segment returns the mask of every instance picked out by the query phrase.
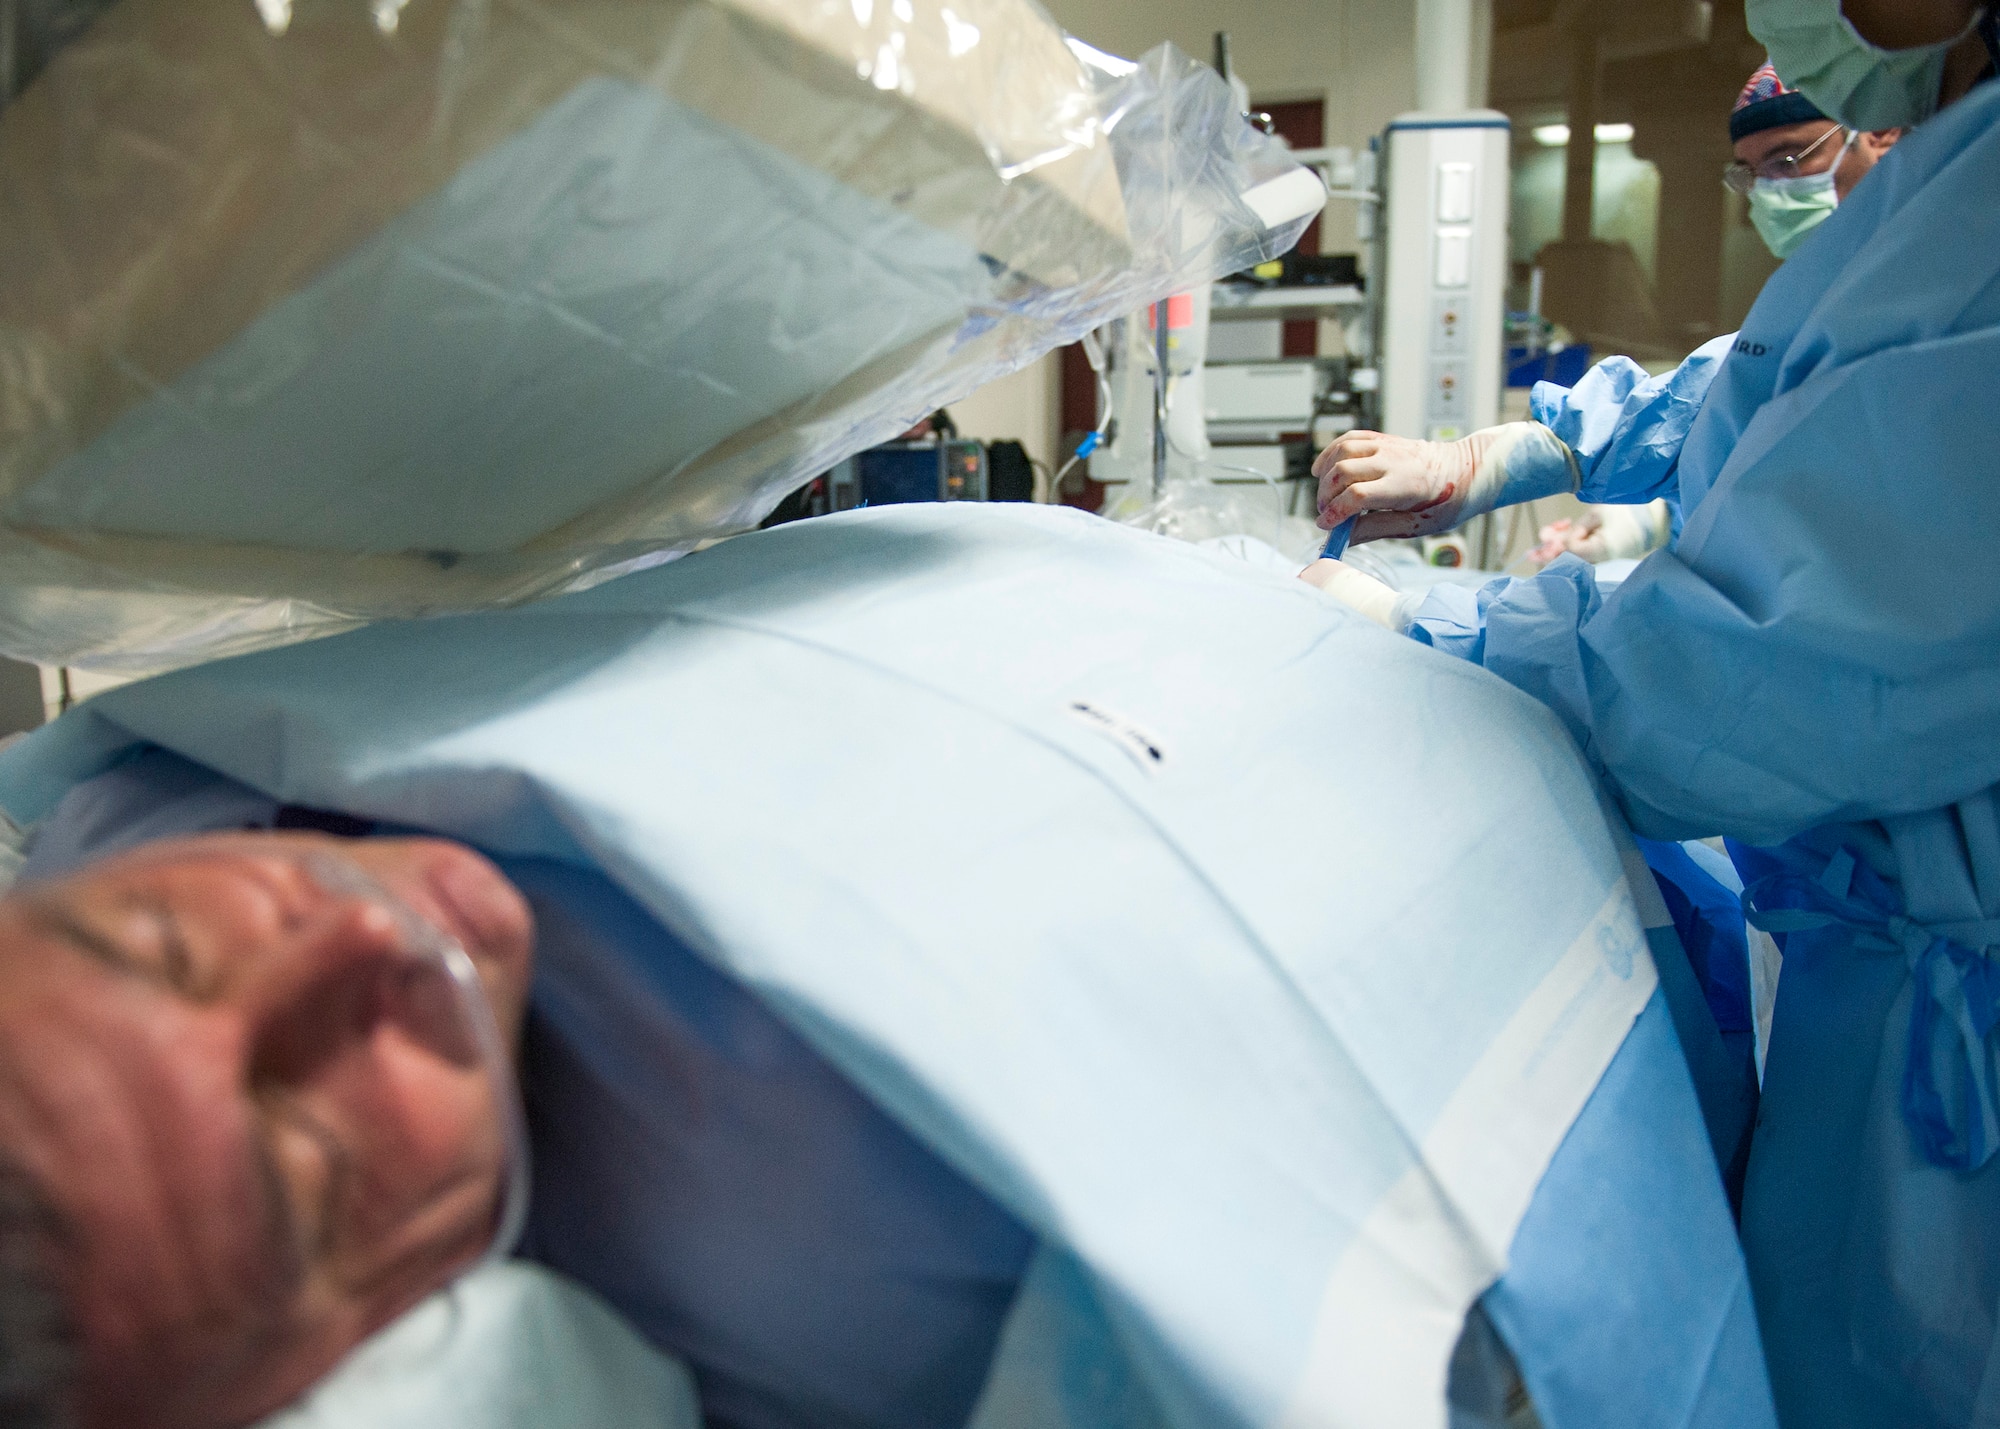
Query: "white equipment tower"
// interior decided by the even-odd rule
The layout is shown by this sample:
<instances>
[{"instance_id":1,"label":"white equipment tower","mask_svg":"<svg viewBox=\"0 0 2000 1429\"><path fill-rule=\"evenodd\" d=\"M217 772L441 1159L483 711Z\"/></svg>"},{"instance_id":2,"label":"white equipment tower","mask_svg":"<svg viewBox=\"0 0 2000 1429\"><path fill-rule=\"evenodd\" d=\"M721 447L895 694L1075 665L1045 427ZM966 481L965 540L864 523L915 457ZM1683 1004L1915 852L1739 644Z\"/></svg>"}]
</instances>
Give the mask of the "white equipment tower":
<instances>
[{"instance_id":1,"label":"white equipment tower","mask_svg":"<svg viewBox=\"0 0 2000 1429\"><path fill-rule=\"evenodd\" d=\"M1509 185L1509 120L1498 111L1474 109L1448 113L1413 113L1395 119L1385 135L1380 259L1382 278L1379 343L1382 429L1394 435L1449 441L1498 422L1502 394Z\"/></svg>"}]
</instances>

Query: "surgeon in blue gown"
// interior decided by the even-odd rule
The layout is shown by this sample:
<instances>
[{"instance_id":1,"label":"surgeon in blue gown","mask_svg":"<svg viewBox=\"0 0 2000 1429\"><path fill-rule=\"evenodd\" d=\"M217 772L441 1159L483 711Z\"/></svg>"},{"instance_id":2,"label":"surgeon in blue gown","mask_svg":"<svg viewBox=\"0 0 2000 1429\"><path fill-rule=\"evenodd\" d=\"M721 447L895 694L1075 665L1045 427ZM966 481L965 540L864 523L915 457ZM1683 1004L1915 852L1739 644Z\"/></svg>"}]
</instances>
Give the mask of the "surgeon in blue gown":
<instances>
[{"instance_id":1,"label":"surgeon in blue gown","mask_svg":"<svg viewBox=\"0 0 2000 1429\"><path fill-rule=\"evenodd\" d=\"M1492 670L1551 705L1613 787L1638 832L1661 838L1730 835L1754 920L1780 937L1785 957L1741 1224L1781 1420L1789 1426L1966 1425L2000 1417L2000 1127L1995 1090L2000 994L2000 600L1989 556L2000 525L2000 452L1990 420L2000 362L2000 84L1965 81L1995 63L1996 15L1966 3L1884 7L1829 0L1752 0L1749 21L1784 77L1853 128L1923 121L1770 281L1685 425L1685 441L1653 450L1650 470L1672 473L1685 520L1679 539L1607 594L1584 563L1564 558L1536 577L1399 597L1338 562L1319 562L1305 577L1393 627ZM1574 488L1582 451L1542 429L1486 441L1516 478L1441 464L1437 482L1488 495L1569 463ZM1667 384L1640 385L1583 424L1670 427Z\"/></svg>"}]
</instances>

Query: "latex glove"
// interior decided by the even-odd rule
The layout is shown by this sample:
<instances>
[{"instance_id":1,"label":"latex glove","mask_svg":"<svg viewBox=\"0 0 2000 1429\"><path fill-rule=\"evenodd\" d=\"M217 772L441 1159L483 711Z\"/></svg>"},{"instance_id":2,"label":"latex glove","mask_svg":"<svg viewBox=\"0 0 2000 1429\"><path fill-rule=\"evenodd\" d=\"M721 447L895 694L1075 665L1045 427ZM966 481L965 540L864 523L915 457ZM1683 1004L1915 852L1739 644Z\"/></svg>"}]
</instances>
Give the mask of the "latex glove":
<instances>
[{"instance_id":1,"label":"latex glove","mask_svg":"<svg viewBox=\"0 0 2000 1429\"><path fill-rule=\"evenodd\" d=\"M1567 551L1593 563L1617 559L1640 557L1666 544L1671 528L1671 515L1664 500L1641 506L1591 507L1580 518L1559 520L1541 529L1541 543L1528 554L1530 559L1545 564Z\"/></svg>"},{"instance_id":2,"label":"latex glove","mask_svg":"<svg viewBox=\"0 0 2000 1429\"><path fill-rule=\"evenodd\" d=\"M1593 509L1578 518L1562 518L1540 528L1539 543L1528 554L1528 559L1545 565L1565 553L1575 554L1588 561L1595 562L1603 559L1601 532L1603 519L1601 513Z\"/></svg>"},{"instance_id":3,"label":"latex glove","mask_svg":"<svg viewBox=\"0 0 2000 1429\"><path fill-rule=\"evenodd\" d=\"M1406 633L1412 621L1418 597L1399 593L1381 581L1337 559L1320 559L1307 566L1299 575L1300 579L1332 595L1371 620L1398 634Z\"/></svg>"},{"instance_id":4,"label":"latex glove","mask_svg":"<svg viewBox=\"0 0 2000 1429\"><path fill-rule=\"evenodd\" d=\"M1311 470L1319 480L1319 527L1329 530L1360 512L1350 542L1433 534L1500 506L1576 489L1580 475L1572 453L1547 427L1527 421L1488 428L1452 443L1431 442L1366 431L1349 431L1318 455Z\"/></svg>"}]
</instances>

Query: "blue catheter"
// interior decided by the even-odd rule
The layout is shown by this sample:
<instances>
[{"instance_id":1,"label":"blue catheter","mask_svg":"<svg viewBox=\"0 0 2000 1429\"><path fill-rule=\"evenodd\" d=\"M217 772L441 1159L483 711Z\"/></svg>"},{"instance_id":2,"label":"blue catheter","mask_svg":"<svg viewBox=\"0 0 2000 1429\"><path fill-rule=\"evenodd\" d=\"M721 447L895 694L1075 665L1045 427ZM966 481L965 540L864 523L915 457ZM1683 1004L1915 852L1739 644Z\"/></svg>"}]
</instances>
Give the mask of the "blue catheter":
<instances>
[{"instance_id":1,"label":"blue catheter","mask_svg":"<svg viewBox=\"0 0 2000 1429\"><path fill-rule=\"evenodd\" d=\"M1342 558L1358 515L1342 522L1330 531L1321 554L1325 559L1337 559Z\"/></svg>"}]
</instances>

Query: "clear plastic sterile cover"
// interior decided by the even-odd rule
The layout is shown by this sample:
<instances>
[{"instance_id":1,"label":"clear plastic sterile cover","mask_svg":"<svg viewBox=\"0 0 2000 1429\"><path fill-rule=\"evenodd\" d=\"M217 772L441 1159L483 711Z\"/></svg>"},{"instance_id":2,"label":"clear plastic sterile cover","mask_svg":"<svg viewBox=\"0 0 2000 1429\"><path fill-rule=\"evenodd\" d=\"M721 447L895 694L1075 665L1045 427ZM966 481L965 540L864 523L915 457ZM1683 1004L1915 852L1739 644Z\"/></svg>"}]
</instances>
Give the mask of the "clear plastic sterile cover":
<instances>
[{"instance_id":1,"label":"clear plastic sterile cover","mask_svg":"<svg viewBox=\"0 0 2000 1429\"><path fill-rule=\"evenodd\" d=\"M946 403L1115 316L1290 247L1322 200L1318 181L1243 120L1218 76L1166 46L1131 64L1069 38L1030 0L118 0L101 10L0 113L0 650L43 662L154 669L325 633L362 621L513 603L587 585L753 525L788 490Z\"/></svg>"}]
</instances>

